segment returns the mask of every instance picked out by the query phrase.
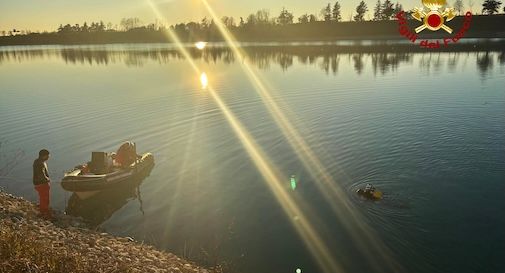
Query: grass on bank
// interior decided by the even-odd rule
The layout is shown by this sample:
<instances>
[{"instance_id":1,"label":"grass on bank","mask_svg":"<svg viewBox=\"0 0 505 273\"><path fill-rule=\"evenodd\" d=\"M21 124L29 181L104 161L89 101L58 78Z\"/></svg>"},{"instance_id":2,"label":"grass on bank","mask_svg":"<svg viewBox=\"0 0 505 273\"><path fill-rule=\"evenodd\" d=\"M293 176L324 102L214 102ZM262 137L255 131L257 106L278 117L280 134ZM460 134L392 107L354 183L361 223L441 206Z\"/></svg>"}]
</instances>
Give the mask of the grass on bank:
<instances>
[{"instance_id":1,"label":"grass on bank","mask_svg":"<svg viewBox=\"0 0 505 273\"><path fill-rule=\"evenodd\" d=\"M53 243L49 239L45 240L38 236L26 226L20 226L0 225L0 273L22 273L26 272L35 273L41 272L53 273L72 272L76 273L93 272L131 272L127 264L117 264L114 271L102 269L99 264L93 263L88 261L78 253L73 253L66 250L53 247Z\"/></svg>"}]
</instances>

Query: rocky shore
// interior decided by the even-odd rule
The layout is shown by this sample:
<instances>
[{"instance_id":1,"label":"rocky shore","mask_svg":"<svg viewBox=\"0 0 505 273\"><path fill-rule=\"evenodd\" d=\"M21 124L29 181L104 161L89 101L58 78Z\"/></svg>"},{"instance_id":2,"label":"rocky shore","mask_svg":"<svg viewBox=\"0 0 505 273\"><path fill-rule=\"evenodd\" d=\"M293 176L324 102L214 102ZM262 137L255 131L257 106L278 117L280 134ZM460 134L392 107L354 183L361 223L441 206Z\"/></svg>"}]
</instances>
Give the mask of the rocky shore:
<instances>
[{"instance_id":1,"label":"rocky shore","mask_svg":"<svg viewBox=\"0 0 505 273\"><path fill-rule=\"evenodd\" d=\"M33 203L0 190L0 273L45 272L63 273L72 272L141 272L208 273L221 271L216 269L211 270L200 267L173 254L157 250L153 247L135 241L131 238L122 238L91 230L81 220L59 213L55 213L54 219L50 221L40 218L36 207Z\"/></svg>"}]
</instances>

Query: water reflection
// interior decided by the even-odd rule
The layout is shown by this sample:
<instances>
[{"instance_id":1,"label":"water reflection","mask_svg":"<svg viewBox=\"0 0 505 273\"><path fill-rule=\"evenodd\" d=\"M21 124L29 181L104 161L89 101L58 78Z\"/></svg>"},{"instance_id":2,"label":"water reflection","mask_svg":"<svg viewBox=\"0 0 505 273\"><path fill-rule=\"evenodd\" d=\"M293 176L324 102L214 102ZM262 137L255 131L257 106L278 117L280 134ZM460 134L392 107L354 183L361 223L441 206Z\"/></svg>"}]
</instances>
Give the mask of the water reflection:
<instances>
[{"instance_id":1,"label":"water reflection","mask_svg":"<svg viewBox=\"0 0 505 273\"><path fill-rule=\"evenodd\" d=\"M135 199L139 201L139 209L142 214L144 214L140 190L140 186L144 179L149 176L153 166L140 173L135 177L126 181L116 188L105 190L88 199L82 200L74 193L71 196L68 201L65 211L69 215L82 217L93 226L98 226L110 218L114 213L120 209L131 200Z\"/></svg>"},{"instance_id":2,"label":"water reflection","mask_svg":"<svg viewBox=\"0 0 505 273\"><path fill-rule=\"evenodd\" d=\"M203 72L200 77L200 80L202 88L203 89L207 88L208 84L208 80L207 75L205 72Z\"/></svg>"},{"instance_id":3,"label":"water reflection","mask_svg":"<svg viewBox=\"0 0 505 273\"><path fill-rule=\"evenodd\" d=\"M501 52L498 58L499 61L501 65L505 64L505 51L503 52Z\"/></svg>"},{"instance_id":4,"label":"water reflection","mask_svg":"<svg viewBox=\"0 0 505 273\"><path fill-rule=\"evenodd\" d=\"M287 71L296 63L307 65L315 65L329 74L337 75L341 58L347 59L358 75L369 69L366 64L370 64L374 75L387 73L395 71L402 63L413 64L413 56L420 56L419 66L422 71L439 73L444 67L453 72L461 61L461 56L473 55L477 57L476 66L483 77L491 70L494 63L505 65L505 52L488 51L480 52L432 52L426 53L404 52L343 53L330 46L263 46L244 48L247 53L247 61L253 64L260 69L266 70L271 69L275 66ZM130 49L126 48L122 49L115 47L96 47L61 48L40 48L36 49L18 48L11 50L0 50L0 64L8 62L24 62L39 59L59 58L68 64L93 65L105 65L122 63L128 66L141 67L150 62L162 64L167 64L175 60L184 60L183 56L176 50L169 48L150 47ZM200 49L195 47L188 50L193 59L203 61L207 63L221 63L230 64L236 61L233 52L227 47L207 47Z\"/></svg>"},{"instance_id":5,"label":"water reflection","mask_svg":"<svg viewBox=\"0 0 505 273\"><path fill-rule=\"evenodd\" d=\"M300 176L302 182L290 193L300 205L310 208L314 223L333 255L339 255L351 272L373 272L365 262L368 257L348 237L342 220L336 217L313 179L265 106L273 105L263 102L238 68L240 62L247 62L254 68L262 68L261 75L272 87L273 102L280 104L294 126L322 160L325 167L352 198L355 187L370 182L387 192L387 199L379 204L352 200L357 213L366 212L366 221L391 248L397 261L406 267L405 272L500 272L494 266L503 252L503 220L499 216L505 204L502 199L504 128L503 61L505 57L501 51L423 53L405 52L340 52L327 47L249 48L246 60L238 59L226 49L208 47L200 51L193 47L191 53L217 92L283 174ZM306 272L317 272L316 262L290 223L300 219L286 217L212 97L212 92L200 90L201 76L187 73L189 66L176 51L146 45L133 50L124 46L108 46L72 49L59 47L2 49L0 116L1 137L10 142L9 147L33 149L45 142L56 155L51 163L51 170L62 170L88 156L91 149L109 150L119 139L132 138L159 156L158 166L142 186L143 207L136 184L84 201L74 198L62 205L63 191L55 186L55 204L73 214L82 216L113 233L130 236L153 243L158 247L197 260L238 263L236 272L295 272L297 267ZM24 161L8 175L21 176L32 171L30 162ZM13 183L12 188L26 197L34 192L28 183ZM492 76L484 85L479 79L481 72ZM422 74L442 70L438 77L426 77ZM492 259L483 249L497 249ZM462 242L456 252L453 242ZM470 211L480 212L477 219ZM484 226L480 218L490 220ZM462 262L459 257L472 256ZM146 209L142 218L139 209Z\"/></svg>"},{"instance_id":6,"label":"water reflection","mask_svg":"<svg viewBox=\"0 0 505 273\"><path fill-rule=\"evenodd\" d=\"M487 71L492 69L493 67L493 59L489 52L485 52L485 53L477 55L477 65L481 75L483 75L487 74Z\"/></svg>"}]
</instances>

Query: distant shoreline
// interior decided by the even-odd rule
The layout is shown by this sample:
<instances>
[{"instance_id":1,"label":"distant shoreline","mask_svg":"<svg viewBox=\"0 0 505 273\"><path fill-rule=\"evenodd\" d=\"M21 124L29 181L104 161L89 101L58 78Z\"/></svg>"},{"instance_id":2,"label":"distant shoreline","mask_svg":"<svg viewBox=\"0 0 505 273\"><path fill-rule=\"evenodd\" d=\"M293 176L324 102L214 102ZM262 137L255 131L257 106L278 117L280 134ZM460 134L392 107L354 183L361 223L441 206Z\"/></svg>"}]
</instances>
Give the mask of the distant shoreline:
<instances>
[{"instance_id":1,"label":"distant shoreline","mask_svg":"<svg viewBox=\"0 0 505 273\"><path fill-rule=\"evenodd\" d=\"M505 38L468 38L471 39L478 39L478 41L469 41L464 39L457 43L435 49L422 48L417 44L413 44L401 39L379 40L357 40L288 42L239 42L239 44L246 53L253 54L263 54L284 53L296 55L306 55L315 56L339 53L405 53L428 52L483 52L488 51L501 52L505 52ZM40 52L48 49L45 47L54 47L52 49L61 51L65 56L84 55L88 55L93 56L92 52L99 52L106 55L108 51L123 50L134 52L156 52L160 54L178 53L178 46L172 43L140 43L78 44L50 44L16 45L0 46L0 62L5 57L9 57L10 52L25 52L27 55L30 52ZM192 43L185 43L184 46L192 56L196 57L204 55L209 55L222 54L231 51L230 47L224 42L216 42L217 44L209 44L205 49L201 50L197 49ZM8 47L17 47L9 50Z\"/></svg>"},{"instance_id":2,"label":"distant shoreline","mask_svg":"<svg viewBox=\"0 0 505 273\"><path fill-rule=\"evenodd\" d=\"M248 28L237 28L230 30L238 42L302 42L352 40L399 40L404 39L398 32L398 20L388 20L386 21L342 22L316 22L303 24L275 25L256 26ZM169 43L174 42L161 30L153 30L139 29L141 30L121 31L87 32L63 33L54 32L48 33L35 33L24 35L0 36L0 46L29 45L90 45L132 43L130 44L145 43ZM505 14L496 15L473 15L471 27L465 34L464 38L505 38ZM176 31L181 42L190 43L198 41L217 42L224 42L223 38L218 31L214 30L203 34L198 34ZM450 35L444 31L433 32L425 30L419 34L419 39L437 39ZM458 16L448 23L454 30L453 34L463 26L463 16ZM408 20L407 24L410 30L421 24L415 20Z\"/></svg>"}]
</instances>

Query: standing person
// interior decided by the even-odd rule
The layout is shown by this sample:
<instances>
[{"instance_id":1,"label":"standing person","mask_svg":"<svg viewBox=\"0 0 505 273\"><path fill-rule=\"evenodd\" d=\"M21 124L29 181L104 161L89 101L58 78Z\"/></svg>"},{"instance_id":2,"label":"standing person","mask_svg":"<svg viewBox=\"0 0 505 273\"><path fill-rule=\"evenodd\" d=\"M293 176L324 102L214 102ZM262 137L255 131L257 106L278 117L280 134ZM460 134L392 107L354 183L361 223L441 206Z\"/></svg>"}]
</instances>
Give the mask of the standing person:
<instances>
[{"instance_id":1,"label":"standing person","mask_svg":"<svg viewBox=\"0 0 505 273\"><path fill-rule=\"evenodd\" d=\"M49 151L45 149L39 151L39 157L34 161L33 166L33 182L35 189L38 193L39 197L39 208L41 215L45 218L51 218L49 207L50 195L50 180L49 176L46 162L49 158Z\"/></svg>"}]
</instances>

